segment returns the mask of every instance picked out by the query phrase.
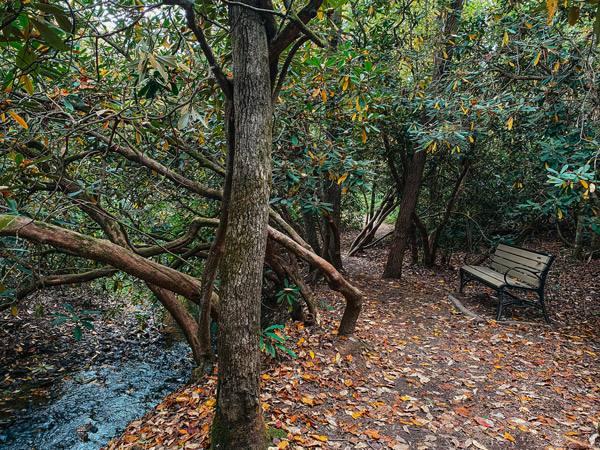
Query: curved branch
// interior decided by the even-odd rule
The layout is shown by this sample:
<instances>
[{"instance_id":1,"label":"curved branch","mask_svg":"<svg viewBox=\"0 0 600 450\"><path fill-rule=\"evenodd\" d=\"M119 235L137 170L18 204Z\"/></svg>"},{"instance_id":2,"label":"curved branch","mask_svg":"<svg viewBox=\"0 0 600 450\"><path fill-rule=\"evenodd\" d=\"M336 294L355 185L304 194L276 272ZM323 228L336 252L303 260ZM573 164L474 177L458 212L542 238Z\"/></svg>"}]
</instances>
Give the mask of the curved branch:
<instances>
[{"instance_id":1,"label":"curved branch","mask_svg":"<svg viewBox=\"0 0 600 450\"><path fill-rule=\"evenodd\" d=\"M347 303L339 327L338 331L340 335L352 335L355 330L356 324L362 308L363 298L363 293L357 288L344 279L342 275L334 268L334 266L319 256L303 247L290 238L269 226L269 236L274 240L301 259L320 271L325 278L330 288L339 292L345 297Z\"/></svg>"},{"instance_id":2,"label":"curved branch","mask_svg":"<svg viewBox=\"0 0 600 450\"><path fill-rule=\"evenodd\" d=\"M130 250L108 241L94 238L53 225L20 216L0 215L0 236L12 236L70 251L82 257L101 262L123 271L140 279L172 291L181 295L195 302L199 302L200 281L193 277L179 272L166 266L144 258Z\"/></svg>"},{"instance_id":3,"label":"curved branch","mask_svg":"<svg viewBox=\"0 0 600 450\"><path fill-rule=\"evenodd\" d=\"M107 267L80 273L74 274L56 275L43 277L34 281L30 284L17 292L15 296L16 300L21 300L38 290L48 287L82 283L113 275L119 270L111 267L105 268ZM8 308L7 307L11 304L1 305L0 310Z\"/></svg>"},{"instance_id":4,"label":"curved branch","mask_svg":"<svg viewBox=\"0 0 600 450\"><path fill-rule=\"evenodd\" d=\"M208 198L220 200L222 195L220 191L209 188L199 183L189 179L175 172L151 158L145 155L131 146L127 145L114 144L108 149L121 155L127 159L157 172L176 184L185 188L190 191ZM108 145L109 143L109 138L95 131L89 131L88 134L95 137Z\"/></svg>"},{"instance_id":5,"label":"curved branch","mask_svg":"<svg viewBox=\"0 0 600 450\"><path fill-rule=\"evenodd\" d=\"M303 35L294 45L287 54L286 59L280 72L278 77L277 84L272 94L272 103L274 108L282 88L287 74L292 61L296 53L304 43L308 41L308 37Z\"/></svg>"},{"instance_id":6,"label":"curved branch","mask_svg":"<svg viewBox=\"0 0 600 450\"><path fill-rule=\"evenodd\" d=\"M298 34L302 31L298 24L301 23L304 25L317 15L317 13L323 2L323 0L310 0L302 10L296 15L297 21L293 21L287 24L283 29L273 40L269 45L269 58L270 64L276 64L284 50L297 38Z\"/></svg>"}]
</instances>

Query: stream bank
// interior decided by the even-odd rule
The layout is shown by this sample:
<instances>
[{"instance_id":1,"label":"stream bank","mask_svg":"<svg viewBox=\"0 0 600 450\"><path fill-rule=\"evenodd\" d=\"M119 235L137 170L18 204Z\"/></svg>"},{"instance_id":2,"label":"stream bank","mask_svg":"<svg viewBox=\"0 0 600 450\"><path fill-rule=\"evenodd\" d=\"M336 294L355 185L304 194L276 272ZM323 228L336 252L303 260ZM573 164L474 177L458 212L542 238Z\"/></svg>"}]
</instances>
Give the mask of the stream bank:
<instances>
[{"instance_id":1,"label":"stream bank","mask_svg":"<svg viewBox=\"0 0 600 450\"><path fill-rule=\"evenodd\" d=\"M50 325L51 317L36 317L35 312L42 303L47 313L63 311L63 303L68 302L78 311L102 305L106 311L105 300L74 293L66 296L43 295L23 306L16 318L9 312L0 318L0 450L95 450L105 445L130 422L154 407L166 394L175 390L187 380L193 365L189 349L184 342L173 343L170 335L157 331L159 321L150 317L144 330L139 327L139 312L122 313L108 319L97 321L94 330L85 330L81 340L74 341L72 324Z\"/></svg>"}]
</instances>

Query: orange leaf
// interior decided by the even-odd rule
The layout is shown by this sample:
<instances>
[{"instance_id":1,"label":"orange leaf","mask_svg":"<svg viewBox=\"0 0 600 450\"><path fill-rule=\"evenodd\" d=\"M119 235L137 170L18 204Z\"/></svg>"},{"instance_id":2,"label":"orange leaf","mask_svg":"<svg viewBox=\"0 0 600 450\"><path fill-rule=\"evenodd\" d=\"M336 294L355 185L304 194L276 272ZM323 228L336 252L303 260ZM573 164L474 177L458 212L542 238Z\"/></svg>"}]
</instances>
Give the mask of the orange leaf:
<instances>
[{"instance_id":1,"label":"orange leaf","mask_svg":"<svg viewBox=\"0 0 600 450\"><path fill-rule=\"evenodd\" d=\"M365 434L373 439L375 439L377 440L381 438L378 430L370 429L365 431Z\"/></svg>"},{"instance_id":2,"label":"orange leaf","mask_svg":"<svg viewBox=\"0 0 600 450\"><path fill-rule=\"evenodd\" d=\"M465 407L461 406L462 407L455 408L455 411L458 415L465 416L465 417L470 415L470 413Z\"/></svg>"},{"instance_id":3,"label":"orange leaf","mask_svg":"<svg viewBox=\"0 0 600 450\"><path fill-rule=\"evenodd\" d=\"M278 444L277 448L280 449L284 449L289 446L289 441L282 441Z\"/></svg>"}]
</instances>

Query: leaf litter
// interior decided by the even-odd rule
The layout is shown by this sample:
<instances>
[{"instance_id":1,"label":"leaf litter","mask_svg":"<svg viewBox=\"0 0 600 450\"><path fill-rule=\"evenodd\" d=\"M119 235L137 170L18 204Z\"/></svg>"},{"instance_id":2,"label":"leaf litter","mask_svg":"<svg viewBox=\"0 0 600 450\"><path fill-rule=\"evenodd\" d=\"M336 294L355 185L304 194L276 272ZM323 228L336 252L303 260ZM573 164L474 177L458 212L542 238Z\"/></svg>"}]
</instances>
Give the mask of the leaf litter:
<instances>
[{"instance_id":1,"label":"leaf litter","mask_svg":"<svg viewBox=\"0 0 600 450\"><path fill-rule=\"evenodd\" d=\"M511 311L513 321L504 323L491 320L495 311L494 303L477 302L482 292L489 297L486 288L474 284L468 287L465 304L487 319L479 322L458 312L444 294L448 290L456 290L459 262L450 267L431 269L406 265L403 281L380 279L386 254L383 247L371 248L358 257L344 258L348 278L365 292L365 303L354 338L337 337L336 330L345 300L320 285L315 294L325 302L322 325L310 328L291 322L286 325L287 346L297 354L296 359L281 355L279 361L264 360L261 397L267 426L283 430L282 437L273 438L270 449L360 449L425 450L472 449L488 450L519 449L535 450L600 449L600 379L598 375L599 330L598 260L585 264L570 263L566 254L558 258L547 280L548 308L559 325L545 326L540 313L523 309ZM104 449L209 449L210 427L215 404L216 377L206 377L201 384L186 387L166 397L157 408L130 424L122 435ZM534 243L555 252L564 251L555 243Z\"/></svg>"}]
</instances>

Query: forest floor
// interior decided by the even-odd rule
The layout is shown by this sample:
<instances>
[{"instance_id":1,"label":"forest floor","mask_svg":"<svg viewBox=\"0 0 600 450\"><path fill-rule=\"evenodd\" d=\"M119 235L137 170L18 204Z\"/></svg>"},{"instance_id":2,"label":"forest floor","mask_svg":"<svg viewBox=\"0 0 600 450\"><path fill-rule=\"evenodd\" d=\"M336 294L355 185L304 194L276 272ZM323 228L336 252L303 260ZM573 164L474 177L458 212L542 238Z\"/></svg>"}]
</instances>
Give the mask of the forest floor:
<instances>
[{"instance_id":1,"label":"forest floor","mask_svg":"<svg viewBox=\"0 0 600 450\"><path fill-rule=\"evenodd\" d=\"M463 299L465 305L486 320L481 321L458 312L446 295L457 290L461 254L450 260L454 267L430 269L407 265L402 281L381 279L387 248L386 244L345 260L345 275L366 294L354 340L335 336L344 305L344 299L320 285L316 293L323 303L322 324L310 328L290 322L286 328L287 346L298 354L296 358L281 355L278 361L266 360L263 366L262 403L268 426L282 429L281 437L273 439L273 449L391 449L396 450L501 449L542 450L600 448L600 383L598 359L600 343L596 335L600 319L600 261L576 264L569 262L569 252L560 245L534 240L524 246L548 251L558 255L547 281L548 306L554 325L545 325L540 312L516 308L511 321L494 322L495 306L485 286L470 284ZM202 384L187 386L167 397L156 409L131 424L121 436L110 443L105 449L208 449L209 432L217 378L207 377Z\"/></svg>"}]
</instances>

